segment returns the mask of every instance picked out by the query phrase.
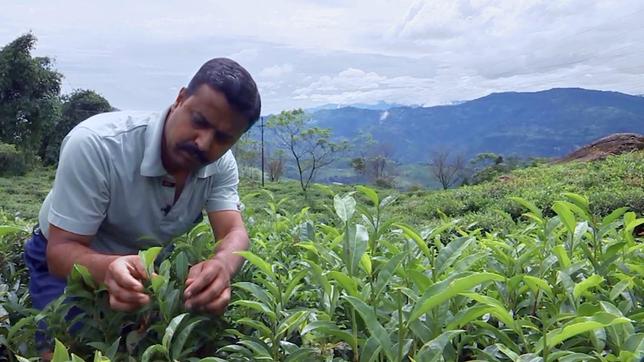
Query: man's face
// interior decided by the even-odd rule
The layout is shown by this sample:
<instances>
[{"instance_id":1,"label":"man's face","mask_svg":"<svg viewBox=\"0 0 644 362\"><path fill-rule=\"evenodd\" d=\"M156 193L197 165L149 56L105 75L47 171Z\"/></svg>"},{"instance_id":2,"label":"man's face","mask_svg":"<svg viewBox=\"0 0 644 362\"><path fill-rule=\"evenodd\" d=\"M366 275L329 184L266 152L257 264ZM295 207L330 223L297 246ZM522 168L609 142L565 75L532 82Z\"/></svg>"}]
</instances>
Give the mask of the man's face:
<instances>
[{"instance_id":1,"label":"man's face","mask_svg":"<svg viewBox=\"0 0 644 362\"><path fill-rule=\"evenodd\" d=\"M204 84L189 97L185 88L182 88L168 115L164 129L164 141L162 145L162 157L163 165L170 174L185 171L190 172L195 171L203 166L220 158L241 136L245 131L248 125L248 121L231 107L223 93Z\"/></svg>"}]
</instances>

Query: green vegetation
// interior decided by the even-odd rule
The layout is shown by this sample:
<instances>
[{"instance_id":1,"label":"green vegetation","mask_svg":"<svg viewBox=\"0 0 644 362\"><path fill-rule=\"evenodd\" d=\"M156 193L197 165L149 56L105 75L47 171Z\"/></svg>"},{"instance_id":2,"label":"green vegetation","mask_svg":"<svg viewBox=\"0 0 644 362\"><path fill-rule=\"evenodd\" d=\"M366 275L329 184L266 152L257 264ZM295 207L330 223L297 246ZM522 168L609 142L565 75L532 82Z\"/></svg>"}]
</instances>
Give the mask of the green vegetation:
<instances>
[{"instance_id":1,"label":"green vegetation","mask_svg":"<svg viewBox=\"0 0 644 362\"><path fill-rule=\"evenodd\" d=\"M182 289L188 266L210 256L214 249L209 226L205 222L177 240L174 250L151 249L140 254L149 270L157 273L146 286L153 303L136 313L113 312L108 308L105 289L95 283L82 267L74 269L66 296L40 314L30 309L25 288L26 274L20 255L20 243L27 237L30 224L5 215L0 221L0 334L1 358L36 357L33 341L37 320L46 319L56 340L55 361L88 359L103 360L170 361L174 360L233 361L260 360L291 361L637 361L644 353L644 279L642 237L637 235L644 222L643 153L617 156L600 162L533 167L514 171L507 180L443 191L418 191L406 193L355 186L319 186L311 188L304 199L296 181L269 183L263 192L253 184L243 184L244 214L252 241L251 251L242 253L248 261L233 283L234 299L223 318L211 318L183 310ZM52 178L52 171L2 180L3 194L12 181L18 190L28 184L45 186ZM84 311L77 319L83 323L71 332L64 316L73 305ZM24 201L41 198L23 193Z\"/></svg>"}]
</instances>

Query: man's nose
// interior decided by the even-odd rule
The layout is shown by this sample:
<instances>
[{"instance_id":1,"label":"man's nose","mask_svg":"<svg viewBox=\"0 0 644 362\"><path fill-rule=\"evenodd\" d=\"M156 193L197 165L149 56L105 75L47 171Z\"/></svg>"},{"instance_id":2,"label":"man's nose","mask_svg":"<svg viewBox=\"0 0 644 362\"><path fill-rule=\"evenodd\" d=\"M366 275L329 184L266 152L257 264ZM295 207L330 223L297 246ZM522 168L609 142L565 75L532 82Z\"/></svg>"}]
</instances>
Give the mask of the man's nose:
<instances>
[{"instance_id":1,"label":"man's nose","mask_svg":"<svg viewBox=\"0 0 644 362\"><path fill-rule=\"evenodd\" d=\"M205 131L198 132L195 142L200 150L203 152L208 152L210 149L212 145L214 138L214 132L211 130L203 130Z\"/></svg>"}]
</instances>

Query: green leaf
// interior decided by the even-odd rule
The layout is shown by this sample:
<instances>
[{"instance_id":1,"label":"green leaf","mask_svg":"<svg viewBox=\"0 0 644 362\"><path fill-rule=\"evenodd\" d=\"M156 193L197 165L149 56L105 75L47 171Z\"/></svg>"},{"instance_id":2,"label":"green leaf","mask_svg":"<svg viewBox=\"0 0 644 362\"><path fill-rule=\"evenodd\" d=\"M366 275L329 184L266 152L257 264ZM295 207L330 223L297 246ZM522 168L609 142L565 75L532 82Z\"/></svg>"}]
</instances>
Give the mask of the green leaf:
<instances>
[{"instance_id":1,"label":"green leaf","mask_svg":"<svg viewBox=\"0 0 644 362\"><path fill-rule=\"evenodd\" d=\"M576 318L562 327L547 333L547 345L549 349L568 339L577 335L583 333L606 327L630 322L630 320L624 317L620 317L606 312L599 312L590 317L582 317ZM537 350L534 352L538 353L542 351L543 345L543 336L536 345Z\"/></svg>"},{"instance_id":2,"label":"green leaf","mask_svg":"<svg viewBox=\"0 0 644 362\"><path fill-rule=\"evenodd\" d=\"M149 277L154 273L154 262L157 256L163 248L161 247L152 247L145 250L141 250L138 254L145 269Z\"/></svg>"},{"instance_id":3,"label":"green leaf","mask_svg":"<svg viewBox=\"0 0 644 362\"><path fill-rule=\"evenodd\" d=\"M591 222L592 218L590 214L589 204L589 200L585 196L569 192L565 192L561 194L565 197L581 211L583 216L584 216L586 221Z\"/></svg>"},{"instance_id":4,"label":"green leaf","mask_svg":"<svg viewBox=\"0 0 644 362\"><path fill-rule=\"evenodd\" d=\"M269 307L262 303L256 301L246 300L238 300L230 304L233 305L238 305L246 307L254 310L258 312L266 314L271 320L275 321L277 318L276 314Z\"/></svg>"},{"instance_id":5,"label":"green leaf","mask_svg":"<svg viewBox=\"0 0 644 362\"><path fill-rule=\"evenodd\" d=\"M309 333L314 332L320 332L323 337L328 336L332 336L336 337L350 345L354 343L352 334L345 330L340 329L336 324L330 321L324 321L318 320L312 322L308 324L302 329L301 334L303 336Z\"/></svg>"},{"instance_id":6,"label":"green leaf","mask_svg":"<svg viewBox=\"0 0 644 362\"><path fill-rule=\"evenodd\" d=\"M360 265L368 275L372 275L372 267L371 258L369 254L368 253L364 253L361 258L360 261Z\"/></svg>"},{"instance_id":7,"label":"green leaf","mask_svg":"<svg viewBox=\"0 0 644 362\"><path fill-rule=\"evenodd\" d=\"M451 280L447 283L443 282L435 284L428 289L419 300L412 312L407 323L417 319L422 315L456 295L467 291L475 286L488 281L502 281L506 279L498 274L484 272L464 276Z\"/></svg>"},{"instance_id":8,"label":"green leaf","mask_svg":"<svg viewBox=\"0 0 644 362\"><path fill-rule=\"evenodd\" d=\"M495 345L498 349L498 350L504 354L513 361L515 361L519 360L519 355L504 345L497 343Z\"/></svg>"},{"instance_id":9,"label":"green leaf","mask_svg":"<svg viewBox=\"0 0 644 362\"><path fill-rule=\"evenodd\" d=\"M283 321L282 321L278 327L277 335L280 336L284 335L287 331L296 325L304 321L304 319L308 316L310 312L305 310L303 311L299 311L291 315Z\"/></svg>"},{"instance_id":10,"label":"green leaf","mask_svg":"<svg viewBox=\"0 0 644 362\"><path fill-rule=\"evenodd\" d=\"M594 274L589 277L581 282L575 285L573 292L573 296L577 299L587 290L591 288L599 286L604 280L604 278L598 275Z\"/></svg>"},{"instance_id":11,"label":"green leaf","mask_svg":"<svg viewBox=\"0 0 644 362\"><path fill-rule=\"evenodd\" d=\"M540 278L528 275L523 275L523 279L525 283L529 286L532 291L535 292L538 290L542 290L548 295L552 297L553 293L552 289L548 283L548 282Z\"/></svg>"},{"instance_id":12,"label":"green leaf","mask_svg":"<svg viewBox=\"0 0 644 362\"><path fill-rule=\"evenodd\" d=\"M538 208L531 202L527 200L520 197L510 197L510 199L516 202L522 206L530 211L533 215L537 217L537 221L541 221L542 224L543 222L543 218L541 210Z\"/></svg>"},{"instance_id":13,"label":"green leaf","mask_svg":"<svg viewBox=\"0 0 644 362\"><path fill-rule=\"evenodd\" d=\"M304 347L300 347L297 351L286 356L285 360L283 361L287 362L313 361L319 353L316 349Z\"/></svg>"},{"instance_id":14,"label":"green leaf","mask_svg":"<svg viewBox=\"0 0 644 362\"><path fill-rule=\"evenodd\" d=\"M331 271L326 275L331 279L336 280L349 295L356 297L360 296L359 295L356 281L351 277L344 273L337 271Z\"/></svg>"},{"instance_id":15,"label":"green leaf","mask_svg":"<svg viewBox=\"0 0 644 362\"><path fill-rule=\"evenodd\" d=\"M414 355L414 360L420 362L439 362L444 361L443 352L448 343L452 340L455 336L464 332L464 330L452 330L444 332L437 337L430 341L424 344L415 356Z\"/></svg>"},{"instance_id":16,"label":"green leaf","mask_svg":"<svg viewBox=\"0 0 644 362\"><path fill-rule=\"evenodd\" d=\"M351 219L355 211L356 201L351 195L347 195L343 197L338 195L334 195L334 205L336 213L343 222L346 223Z\"/></svg>"},{"instance_id":17,"label":"green leaf","mask_svg":"<svg viewBox=\"0 0 644 362\"><path fill-rule=\"evenodd\" d=\"M553 253L556 255L560 265L560 267L564 269L570 267L571 263L570 259L563 245L558 245L553 248Z\"/></svg>"},{"instance_id":18,"label":"green leaf","mask_svg":"<svg viewBox=\"0 0 644 362\"><path fill-rule=\"evenodd\" d=\"M190 334L195 327L200 323L207 319L202 317L197 317L188 323L174 339L171 348L171 355L172 359L177 360L183 360L182 356L185 354L184 349L185 344Z\"/></svg>"},{"instance_id":19,"label":"green leaf","mask_svg":"<svg viewBox=\"0 0 644 362\"><path fill-rule=\"evenodd\" d=\"M141 358L141 362L149 362L155 354L162 354L164 355L168 353L165 347L159 344L155 344L148 347L144 352Z\"/></svg>"},{"instance_id":20,"label":"green leaf","mask_svg":"<svg viewBox=\"0 0 644 362\"><path fill-rule=\"evenodd\" d=\"M609 296L609 298L613 301L623 292L627 289L631 287L633 284L633 279L634 278L630 277L628 278L623 280L617 283L611 290Z\"/></svg>"},{"instance_id":21,"label":"green leaf","mask_svg":"<svg viewBox=\"0 0 644 362\"><path fill-rule=\"evenodd\" d=\"M557 214L562 222L571 234L575 232L576 222L574 215L568 206L563 202L559 201L555 201L552 208Z\"/></svg>"},{"instance_id":22,"label":"green leaf","mask_svg":"<svg viewBox=\"0 0 644 362\"><path fill-rule=\"evenodd\" d=\"M344 237L343 259L350 275L357 276L359 263L367 248L369 237L365 226L358 224L347 227Z\"/></svg>"},{"instance_id":23,"label":"green leaf","mask_svg":"<svg viewBox=\"0 0 644 362\"><path fill-rule=\"evenodd\" d=\"M249 251L239 251L234 253L243 257L251 263L257 267L268 276L274 279L275 277L274 273L272 269L271 265L258 256L253 253Z\"/></svg>"},{"instance_id":24,"label":"green leaf","mask_svg":"<svg viewBox=\"0 0 644 362\"><path fill-rule=\"evenodd\" d=\"M380 203L379 198L375 190L365 186L360 185L356 186L356 188L359 192L363 193L373 204L375 207L379 207Z\"/></svg>"},{"instance_id":25,"label":"green leaf","mask_svg":"<svg viewBox=\"0 0 644 362\"><path fill-rule=\"evenodd\" d=\"M373 288L374 292L374 300L379 300L379 296L382 294L394 273L395 269L399 266L402 260L405 256L405 254L401 253L394 256L379 270L377 279L375 284Z\"/></svg>"},{"instance_id":26,"label":"green leaf","mask_svg":"<svg viewBox=\"0 0 644 362\"><path fill-rule=\"evenodd\" d=\"M153 290L155 294L158 294L160 289L166 282L165 278L161 275L153 274L151 280L151 285Z\"/></svg>"},{"instance_id":27,"label":"green leaf","mask_svg":"<svg viewBox=\"0 0 644 362\"><path fill-rule=\"evenodd\" d=\"M644 356L644 333L639 333L631 335L627 338L622 347L622 350L632 352L641 357Z\"/></svg>"},{"instance_id":28,"label":"green leaf","mask_svg":"<svg viewBox=\"0 0 644 362\"><path fill-rule=\"evenodd\" d=\"M11 225L0 225L0 237L3 237L9 234L14 234L22 232L26 232L27 231L19 227Z\"/></svg>"},{"instance_id":29,"label":"green leaf","mask_svg":"<svg viewBox=\"0 0 644 362\"><path fill-rule=\"evenodd\" d=\"M493 309L491 313L508 327L518 331L519 329L516 325L511 313L507 310L501 302L494 298L480 294L476 293L460 293L460 295L467 297L474 300L478 302L492 307Z\"/></svg>"},{"instance_id":30,"label":"green leaf","mask_svg":"<svg viewBox=\"0 0 644 362\"><path fill-rule=\"evenodd\" d=\"M463 252L468 246L474 242L474 238L461 237L452 241L440 250L435 262L437 276L441 275L460 257Z\"/></svg>"},{"instance_id":31,"label":"green leaf","mask_svg":"<svg viewBox=\"0 0 644 362\"><path fill-rule=\"evenodd\" d=\"M272 330L267 326L260 320L258 320L247 318L242 318L235 321L239 324L245 325L255 329L259 331L263 339L264 338L270 338L273 334Z\"/></svg>"},{"instance_id":32,"label":"green leaf","mask_svg":"<svg viewBox=\"0 0 644 362\"><path fill-rule=\"evenodd\" d=\"M601 226L602 228L607 226L621 217L624 213L628 211L628 207L623 207L617 209L613 211L608 215L603 218L602 221Z\"/></svg>"},{"instance_id":33,"label":"green leaf","mask_svg":"<svg viewBox=\"0 0 644 362\"><path fill-rule=\"evenodd\" d=\"M373 362L377 360L379 356L379 352L381 351L382 347L374 336L372 336L367 339L362 348L360 352L360 362Z\"/></svg>"},{"instance_id":34,"label":"green leaf","mask_svg":"<svg viewBox=\"0 0 644 362\"><path fill-rule=\"evenodd\" d=\"M173 318L168 325L165 330L165 332L162 340L162 344L166 350L170 350L170 343L178 327L181 322L189 313L183 313Z\"/></svg>"},{"instance_id":35,"label":"green leaf","mask_svg":"<svg viewBox=\"0 0 644 362\"><path fill-rule=\"evenodd\" d=\"M268 347L263 343L258 342L260 341L247 340L243 340L238 343L248 348L254 352L254 360L259 358L264 359L268 359L272 360Z\"/></svg>"},{"instance_id":36,"label":"green leaf","mask_svg":"<svg viewBox=\"0 0 644 362\"><path fill-rule=\"evenodd\" d=\"M180 252L174 260L175 270L177 278L178 281L183 282L185 281L188 273L189 268L189 264L188 259L184 252Z\"/></svg>"},{"instance_id":37,"label":"green leaf","mask_svg":"<svg viewBox=\"0 0 644 362\"><path fill-rule=\"evenodd\" d=\"M275 304L275 298L271 295L267 293L264 289L260 287L256 284L251 282L238 282L233 284L233 286L241 289L245 290L250 293L253 297L258 299L265 304L270 306Z\"/></svg>"},{"instance_id":38,"label":"green leaf","mask_svg":"<svg viewBox=\"0 0 644 362\"><path fill-rule=\"evenodd\" d=\"M393 349L390 337L385 328L380 323L372 308L359 299L351 296L346 296L345 298L361 316L371 336L372 336L377 340L386 356L391 361L396 360Z\"/></svg>"},{"instance_id":39,"label":"green leaf","mask_svg":"<svg viewBox=\"0 0 644 362\"><path fill-rule=\"evenodd\" d=\"M82 280L83 284L93 289L97 288L96 282L89 271L85 266L78 264L74 264L69 278L74 281L80 282Z\"/></svg>"},{"instance_id":40,"label":"green leaf","mask_svg":"<svg viewBox=\"0 0 644 362\"><path fill-rule=\"evenodd\" d=\"M419 235L410 227L403 224L396 223L394 226L400 228L403 232L406 237L413 240L426 257L428 261L432 260L432 255L427 244L423 238Z\"/></svg>"},{"instance_id":41,"label":"green leaf","mask_svg":"<svg viewBox=\"0 0 644 362\"><path fill-rule=\"evenodd\" d=\"M300 281L308 274L308 270L303 270L299 272L291 279L284 293L283 298L283 303L285 304L289 302L293 294L297 287L301 285Z\"/></svg>"},{"instance_id":42,"label":"green leaf","mask_svg":"<svg viewBox=\"0 0 644 362\"><path fill-rule=\"evenodd\" d=\"M57 339L55 339L55 346L52 359L52 362L68 362L70 359L70 355L69 355L67 347L61 342Z\"/></svg>"},{"instance_id":43,"label":"green leaf","mask_svg":"<svg viewBox=\"0 0 644 362\"><path fill-rule=\"evenodd\" d=\"M445 329L448 330L453 330L462 327L471 321L476 319L483 315L490 313L494 310L494 307L486 305L477 304L471 307L466 308L460 311L450 320Z\"/></svg>"}]
</instances>

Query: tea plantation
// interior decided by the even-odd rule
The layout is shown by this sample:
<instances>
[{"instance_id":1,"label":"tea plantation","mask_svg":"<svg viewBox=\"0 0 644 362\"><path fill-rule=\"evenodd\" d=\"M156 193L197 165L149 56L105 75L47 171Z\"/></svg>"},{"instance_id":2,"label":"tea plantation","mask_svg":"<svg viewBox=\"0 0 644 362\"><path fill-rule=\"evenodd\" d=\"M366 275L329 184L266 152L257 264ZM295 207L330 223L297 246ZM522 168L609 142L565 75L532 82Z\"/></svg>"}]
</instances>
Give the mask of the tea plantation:
<instances>
[{"instance_id":1,"label":"tea plantation","mask_svg":"<svg viewBox=\"0 0 644 362\"><path fill-rule=\"evenodd\" d=\"M70 277L66 294L41 313L31 309L21 252L42 200L52 181L52 171L43 171L20 178L0 179L0 195L4 211L0 216L0 360L16 361L37 360L40 355L33 345L38 323L46 320L54 345L54 361L565 361L639 361L644 355L644 152L612 157L604 161L540 166L519 170L498 181L444 191L399 192L359 186L317 186L304 198L289 181L260 187L250 183L242 184L244 215L251 240L251 250L241 253L248 261L234 280L232 304L220 319L183 310L183 285L189 266L211 256L215 246L209 224L201 224L177 240L174 248L154 248L139 252L151 278L145 285L153 302L135 314L109 310L105 288L95 282L83 267L77 266ZM71 307L77 310L72 320L65 320Z\"/></svg>"}]
</instances>

